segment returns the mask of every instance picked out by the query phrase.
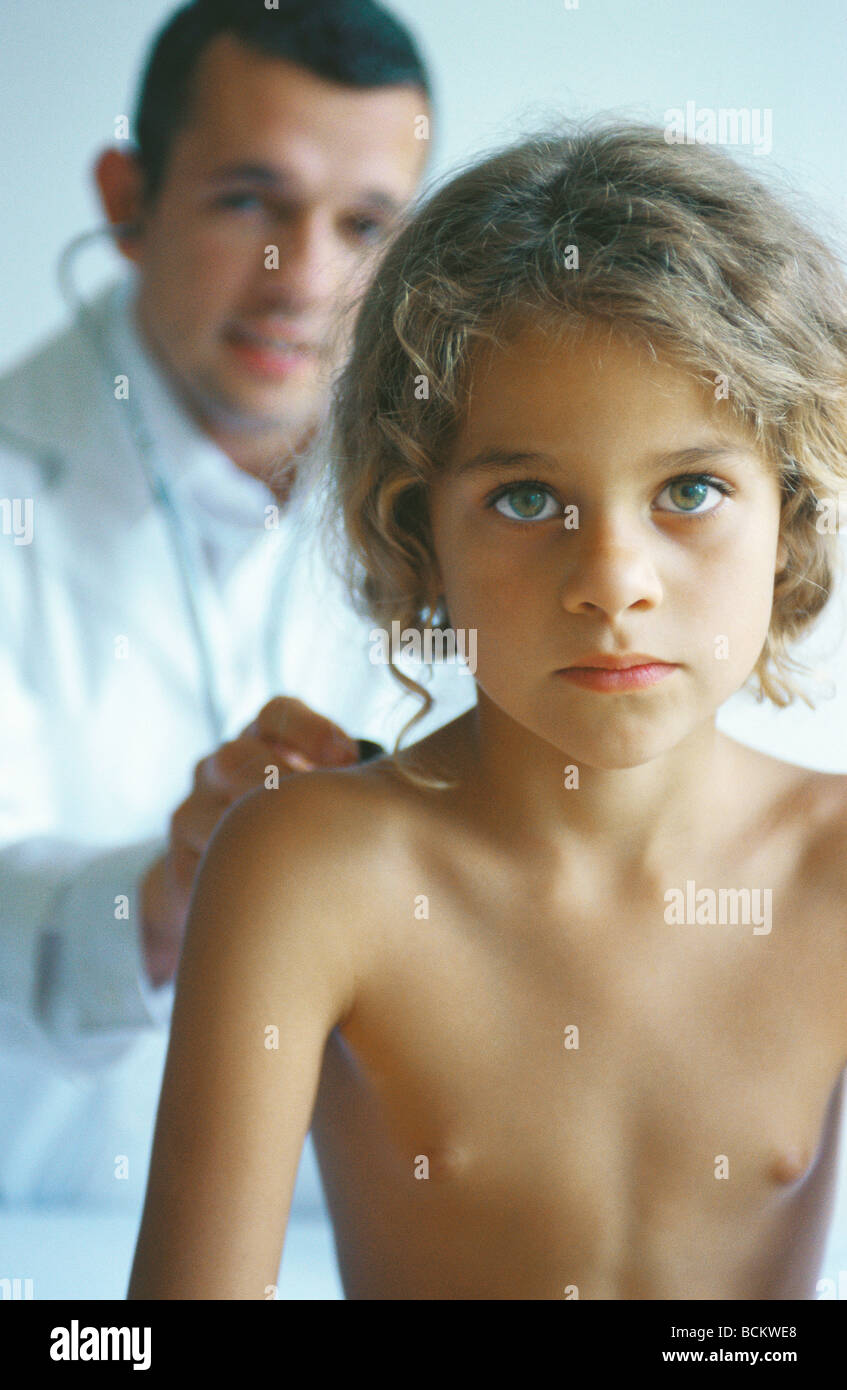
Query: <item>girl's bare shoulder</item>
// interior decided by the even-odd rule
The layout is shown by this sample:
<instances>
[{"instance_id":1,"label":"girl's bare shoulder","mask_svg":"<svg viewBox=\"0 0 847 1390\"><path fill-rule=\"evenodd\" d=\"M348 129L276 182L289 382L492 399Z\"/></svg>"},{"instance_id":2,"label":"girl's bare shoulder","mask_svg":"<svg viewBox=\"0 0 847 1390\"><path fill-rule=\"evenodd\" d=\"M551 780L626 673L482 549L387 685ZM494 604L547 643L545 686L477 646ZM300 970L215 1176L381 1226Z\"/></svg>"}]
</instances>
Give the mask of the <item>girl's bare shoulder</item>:
<instances>
[{"instance_id":1,"label":"girl's bare shoulder","mask_svg":"<svg viewBox=\"0 0 847 1390\"><path fill-rule=\"evenodd\" d=\"M762 813L758 823L766 828L772 845L781 846L780 859L795 864L795 881L799 892L811 902L832 901L834 920L841 915L847 920L847 774L817 770L786 762L753 750L746 750L747 787L759 783ZM845 941L847 945L847 923L845 919Z\"/></svg>"},{"instance_id":2,"label":"girl's bare shoulder","mask_svg":"<svg viewBox=\"0 0 847 1390\"><path fill-rule=\"evenodd\" d=\"M388 758L377 763L303 773L281 779L278 786L249 792L227 813L221 824L238 821L238 839L254 867L265 866L270 874L278 873L282 864L307 888L316 879L322 882L324 895L330 880L336 882L349 901L360 879L366 877L372 886L383 865L398 869L414 848L413 822L427 796L401 777Z\"/></svg>"},{"instance_id":3,"label":"girl's bare shoulder","mask_svg":"<svg viewBox=\"0 0 847 1390\"><path fill-rule=\"evenodd\" d=\"M797 803L803 826L802 836L805 849L805 870L816 886L829 887L837 897L841 910L847 919L847 774L798 769L806 775L799 780Z\"/></svg>"},{"instance_id":4,"label":"girl's bare shoulder","mask_svg":"<svg viewBox=\"0 0 847 1390\"><path fill-rule=\"evenodd\" d=\"M826 772L791 763L746 746L735 743L732 799L739 807L739 822L727 821L751 847L769 845L783 865L790 861L795 866L800 885L807 882L809 889L847 889L847 774Z\"/></svg>"},{"instance_id":5,"label":"girl's bare shoulder","mask_svg":"<svg viewBox=\"0 0 847 1390\"><path fill-rule=\"evenodd\" d=\"M210 958L223 973L232 972L258 989L270 977L278 990L295 982L299 998L317 998L333 1023L349 1015L361 981L378 970L394 906L410 893L418 861L413 835L408 831L402 789L389 774L366 767L298 773L281 780L278 787L250 791L229 808L217 826L201 866L187 929L185 956L198 958L186 978L208 976Z\"/></svg>"}]
</instances>

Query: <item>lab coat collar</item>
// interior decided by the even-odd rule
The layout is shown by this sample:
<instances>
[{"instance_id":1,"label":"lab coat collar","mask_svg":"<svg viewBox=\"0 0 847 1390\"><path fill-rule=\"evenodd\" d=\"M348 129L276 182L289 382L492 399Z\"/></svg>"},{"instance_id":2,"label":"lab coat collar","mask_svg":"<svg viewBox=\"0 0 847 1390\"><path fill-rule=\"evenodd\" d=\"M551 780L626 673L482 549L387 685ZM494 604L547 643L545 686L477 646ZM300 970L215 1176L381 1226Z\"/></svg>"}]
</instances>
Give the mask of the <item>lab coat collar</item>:
<instances>
[{"instance_id":1,"label":"lab coat collar","mask_svg":"<svg viewBox=\"0 0 847 1390\"><path fill-rule=\"evenodd\" d=\"M232 497L257 498L262 488L272 501L270 491L255 479L244 473L196 423L178 398L163 369L143 337L136 318L138 284L136 275L129 275L113 285L102 303L104 314L102 326L109 339L116 363L129 379L129 385L155 446L155 462L174 492L186 498L201 491L203 480L214 476ZM149 510L155 502L147 489L133 494L140 512Z\"/></svg>"}]
</instances>

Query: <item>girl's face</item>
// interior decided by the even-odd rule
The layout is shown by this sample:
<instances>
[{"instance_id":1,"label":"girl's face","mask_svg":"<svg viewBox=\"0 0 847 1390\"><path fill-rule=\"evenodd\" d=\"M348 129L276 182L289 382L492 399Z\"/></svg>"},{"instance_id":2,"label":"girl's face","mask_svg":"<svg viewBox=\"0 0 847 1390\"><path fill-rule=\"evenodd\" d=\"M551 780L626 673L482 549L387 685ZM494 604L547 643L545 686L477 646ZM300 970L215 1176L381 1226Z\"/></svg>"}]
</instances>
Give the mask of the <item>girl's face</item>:
<instances>
[{"instance_id":1,"label":"girl's face","mask_svg":"<svg viewBox=\"0 0 847 1390\"><path fill-rule=\"evenodd\" d=\"M432 528L442 587L453 627L477 630L477 681L483 694L511 718L579 762L606 769L636 766L675 746L745 682L761 653L770 621L775 573L783 562L779 538L780 490L776 473L731 417L726 400L716 399L670 360L654 361L634 342L592 327L583 340L559 346L537 328L523 330L505 349L489 349L476 361L468 412L431 495ZM562 669L590 665L597 654L649 657L672 666L659 680L645 687L599 689Z\"/></svg>"}]
</instances>

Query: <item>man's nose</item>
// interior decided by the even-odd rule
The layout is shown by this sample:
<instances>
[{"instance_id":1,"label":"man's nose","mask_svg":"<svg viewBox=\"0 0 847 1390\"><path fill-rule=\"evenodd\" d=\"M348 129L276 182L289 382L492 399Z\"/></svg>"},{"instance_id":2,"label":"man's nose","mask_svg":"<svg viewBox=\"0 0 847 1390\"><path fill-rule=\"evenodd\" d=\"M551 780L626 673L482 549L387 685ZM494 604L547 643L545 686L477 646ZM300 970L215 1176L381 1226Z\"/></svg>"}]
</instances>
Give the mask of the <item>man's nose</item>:
<instances>
[{"instance_id":1,"label":"man's nose","mask_svg":"<svg viewBox=\"0 0 847 1390\"><path fill-rule=\"evenodd\" d=\"M654 548L638 523L598 519L597 523L567 533L561 596L562 605L570 613L601 613L611 620L630 609L645 610L655 607L662 600L662 587L657 569Z\"/></svg>"},{"instance_id":2,"label":"man's nose","mask_svg":"<svg viewBox=\"0 0 847 1390\"><path fill-rule=\"evenodd\" d=\"M343 280L343 269L336 239L328 220L316 212L303 211L280 220L274 232L274 242L279 255L272 259L265 250L266 272L275 288L291 307L329 306L341 292Z\"/></svg>"}]
</instances>

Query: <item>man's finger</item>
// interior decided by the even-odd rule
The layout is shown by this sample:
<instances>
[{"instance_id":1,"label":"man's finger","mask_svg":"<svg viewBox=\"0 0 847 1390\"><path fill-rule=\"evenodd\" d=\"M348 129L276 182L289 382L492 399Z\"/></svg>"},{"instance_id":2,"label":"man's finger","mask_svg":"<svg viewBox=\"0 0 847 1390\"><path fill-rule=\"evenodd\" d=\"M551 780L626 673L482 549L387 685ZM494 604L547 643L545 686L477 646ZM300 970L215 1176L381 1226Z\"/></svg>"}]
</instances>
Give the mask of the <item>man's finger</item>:
<instances>
[{"instance_id":1,"label":"man's finger","mask_svg":"<svg viewBox=\"0 0 847 1390\"><path fill-rule=\"evenodd\" d=\"M198 764L195 772L194 792L200 795L209 795L229 801L233 788L242 785L257 785L260 780L259 770L274 760L267 742L259 738L242 734L236 739L223 744Z\"/></svg>"},{"instance_id":2,"label":"man's finger","mask_svg":"<svg viewBox=\"0 0 847 1390\"><path fill-rule=\"evenodd\" d=\"M191 797L180 805L173 814L170 821L170 847L172 851L176 849L189 850L198 855L202 855L221 818L228 808L228 803L205 798Z\"/></svg>"},{"instance_id":3,"label":"man's finger","mask_svg":"<svg viewBox=\"0 0 847 1390\"><path fill-rule=\"evenodd\" d=\"M267 740L241 735L237 740L223 745L204 762L195 781L195 791L198 796L222 800L228 803L251 790L263 785L268 775L268 769L276 768L284 775L314 770L317 764L295 749L290 749Z\"/></svg>"},{"instance_id":4,"label":"man's finger","mask_svg":"<svg viewBox=\"0 0 847 1390\"><path fill-rule=\"evenodd\" d=\"M339 726L312 710L301 701L285 697L277 697L264 706L257 718L245 732L281 744L288 749L295 750L316 764L333 766L358 761L358 745Z\"/></svg>"}]
</instances>

